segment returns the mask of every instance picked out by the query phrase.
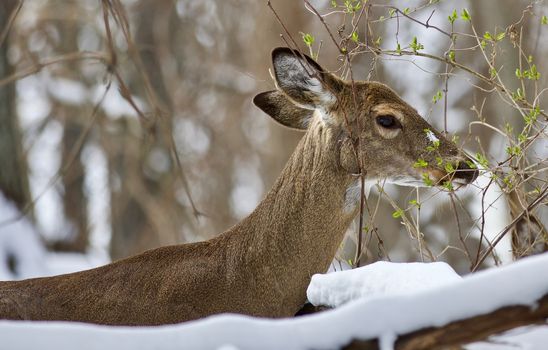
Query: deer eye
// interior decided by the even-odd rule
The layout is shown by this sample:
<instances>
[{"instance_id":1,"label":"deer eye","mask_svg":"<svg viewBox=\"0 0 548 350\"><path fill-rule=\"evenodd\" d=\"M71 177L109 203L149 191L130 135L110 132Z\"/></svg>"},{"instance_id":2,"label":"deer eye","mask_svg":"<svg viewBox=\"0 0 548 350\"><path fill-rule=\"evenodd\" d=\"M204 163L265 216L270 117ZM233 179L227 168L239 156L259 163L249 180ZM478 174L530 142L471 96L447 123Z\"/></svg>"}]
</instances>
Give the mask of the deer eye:
<instances>
[{"instance_id":1,"label":"deer eye","mask_svg":"<svg viewBox=\"0 0 548 350\"><path fill-rule=\"evenodd\" d=\"M394 129L401 128L401 124L397 118L391 115L382 115L376 117L376 123L380 126L387 129Z\"/></svg>"}]
</instances>

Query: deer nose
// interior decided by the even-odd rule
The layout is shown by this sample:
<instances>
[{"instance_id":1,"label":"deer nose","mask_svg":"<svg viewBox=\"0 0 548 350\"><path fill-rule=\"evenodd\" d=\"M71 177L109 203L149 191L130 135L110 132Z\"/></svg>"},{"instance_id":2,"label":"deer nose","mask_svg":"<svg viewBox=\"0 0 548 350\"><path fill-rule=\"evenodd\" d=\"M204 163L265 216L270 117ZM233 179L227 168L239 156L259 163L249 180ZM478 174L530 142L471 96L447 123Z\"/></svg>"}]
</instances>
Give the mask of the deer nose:
<instances>
[{"instance_id":1,"label":"deer nose","mask_svg":"<svg viewBox=\"0 0 548 350\"><path fill-rule=\"evenodd\" d=\"M459 162L454 175L454 178L463 180L466 184L472 183L478 176L479 172L476 166L472 167L468 164L474 164L473 162L468 159L467 161L463 161Z\"/></svg>"}]
</instances>

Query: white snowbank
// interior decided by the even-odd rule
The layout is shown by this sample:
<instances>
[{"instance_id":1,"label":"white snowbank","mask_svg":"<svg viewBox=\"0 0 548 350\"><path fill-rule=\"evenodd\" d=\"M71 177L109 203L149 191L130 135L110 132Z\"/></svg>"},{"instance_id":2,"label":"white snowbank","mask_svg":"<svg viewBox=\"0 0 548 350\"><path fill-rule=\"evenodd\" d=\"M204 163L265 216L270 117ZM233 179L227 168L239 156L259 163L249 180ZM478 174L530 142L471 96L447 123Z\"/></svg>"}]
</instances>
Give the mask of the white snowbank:
<instances>
[{"instance_id":1,"label":"white snowbank","mask_svg":"<svg viewBox=\"0 0 548 350\"><path fill-rule=\"evenodd\" d=\"M501 335L493 336L489 341L473 343L465 346L465 349L470 350L539 350L547 348L548 340L548 326L544 325L545 326L526 326L511 330Z\"/></svg>"},{"instance_id":2,"label":"white snowbank","mask_svg":"<svg viewBox=\"0 0 548 350\"><path fill-rule=\"evenodd\" d=\"M373 298L383 296L390 296L407 295L445 285L462 279L449 265L443 262L427 263L394 263L381 261L360 268L334 273L314 275L308 288L307 293L308 300L314 305L321 305L333 307L337 307L349 301L361 298Z\"/></svg>"},{"instance_id":3,"label":"white snowbank","mask_svg":"<svg viewBox=\"0 0 548 350\"><path fill-rule=\"evenodd\" d=\"M32 223L25 217L18 218L22 215L17 207L0 192L0 280L6 280L36 277L48 273L43 264L45 257L46 251ZM7 265L7 261L12 256L16 262L15 271L11 271Z\"/></svg>"},{"instance_id":4,"label":"white snowbank","mask_svg":"<svg viewBox=\"0 0 548 350\"><path fill-rule=\"evenodd\" d=\"M47 251L37 230L30 220L23 216L16 206L0 192L0 280L14 280L68 273L92 268L109 263L108 257L96 251L91 251L87 254L71 253L52 253ZM13 258L16 262L14 272L9 268L8 263L9 258ZM0 341L0 350L2 350Z\"/></svg>"},{"instance_id":5,"label":"white snowbank","mask_svg":"<svg viewBox=\"0 0 548 350\"><path fill-rule=\"evenodd\" d=\"M84 254L80 253L54 253L48 252L44 261L45 271L41 276L50 276L75 272L90 269L110 263L110 258L98 252L91 251Z\"/></svg>"},{"instance_id":6,"label":"white snowbank","mask_svg":"<svg viewBox=\"0 0 548 350\"><path fill-rule=\"evenodd\" d=\"M520 304L534 306L534 302L548 292L548 254L523 259L512 264L466 276L462 280L407 295L378 297L374 300L360 299L349 302L336 309L309 316L281 320L261 319L238 315L221 315L183 324L158 327L113 327L57 322L26 322L0 321L0 333L1 345L13 350L26 349L96 349L209 349L312 349L331 349L341 347L356 338L366 339L380 337L385 348L389 348L396 335L410 332L429 326L441 326L449 322L480 314L488 313L504 306Z\"/></svg>"}]
</instances>

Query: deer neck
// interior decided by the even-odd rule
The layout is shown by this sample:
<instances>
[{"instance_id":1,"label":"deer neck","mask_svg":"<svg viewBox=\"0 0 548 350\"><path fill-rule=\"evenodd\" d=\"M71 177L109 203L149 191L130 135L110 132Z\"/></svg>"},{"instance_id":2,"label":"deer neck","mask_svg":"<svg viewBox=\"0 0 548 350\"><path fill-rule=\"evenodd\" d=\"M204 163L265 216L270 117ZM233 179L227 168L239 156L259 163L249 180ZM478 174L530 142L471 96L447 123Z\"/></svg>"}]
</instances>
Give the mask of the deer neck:
<instances>
[{"instance_id":1,"label":"deer neck","mask_svg":"<svg viewBox=\"0 0 548 350\"><path fill-rule=\"evenodd\" d=\"M232 230L243 233L236 250L243 253L240 259L252 265L257 264L253 270L257 274L269 274L269 278L285 284L289 287L303 288L295 284L307 284L312 274L326 271L336 252L348 227L358 211L353 205L349 211L348 204L347 191L356 181L355 177L344 172L338 164L338 152L337 137L331 128L325 127L321 121L317 120L310 127L271 190L253 213Z\"/></svg>"}]
</instances>

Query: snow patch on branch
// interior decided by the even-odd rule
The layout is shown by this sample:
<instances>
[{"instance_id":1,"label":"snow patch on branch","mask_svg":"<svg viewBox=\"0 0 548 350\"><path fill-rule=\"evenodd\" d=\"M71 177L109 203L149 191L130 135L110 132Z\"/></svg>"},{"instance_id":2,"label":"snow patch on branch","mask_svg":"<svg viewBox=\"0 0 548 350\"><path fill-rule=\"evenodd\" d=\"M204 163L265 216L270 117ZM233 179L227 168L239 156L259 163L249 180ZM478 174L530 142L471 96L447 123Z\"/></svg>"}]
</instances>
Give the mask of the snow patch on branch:
<instances>
[{"instance_id":1,"label":"snow patch on branch","mask_svg":"<svg viewBox=\"0 0 548 350\"><path fill-rule=\"evenodd\" d=\"M317 274L313 276L307 291L308 300L315 305L322 305L332 307L337 307L352 300L361 299L370 299L385 296L397 296L408 295L446 285L462 279L449 265L443 262L425 263L396 263L381 261L356 269L328 274Z\"/></svg>"}]
</instances>

